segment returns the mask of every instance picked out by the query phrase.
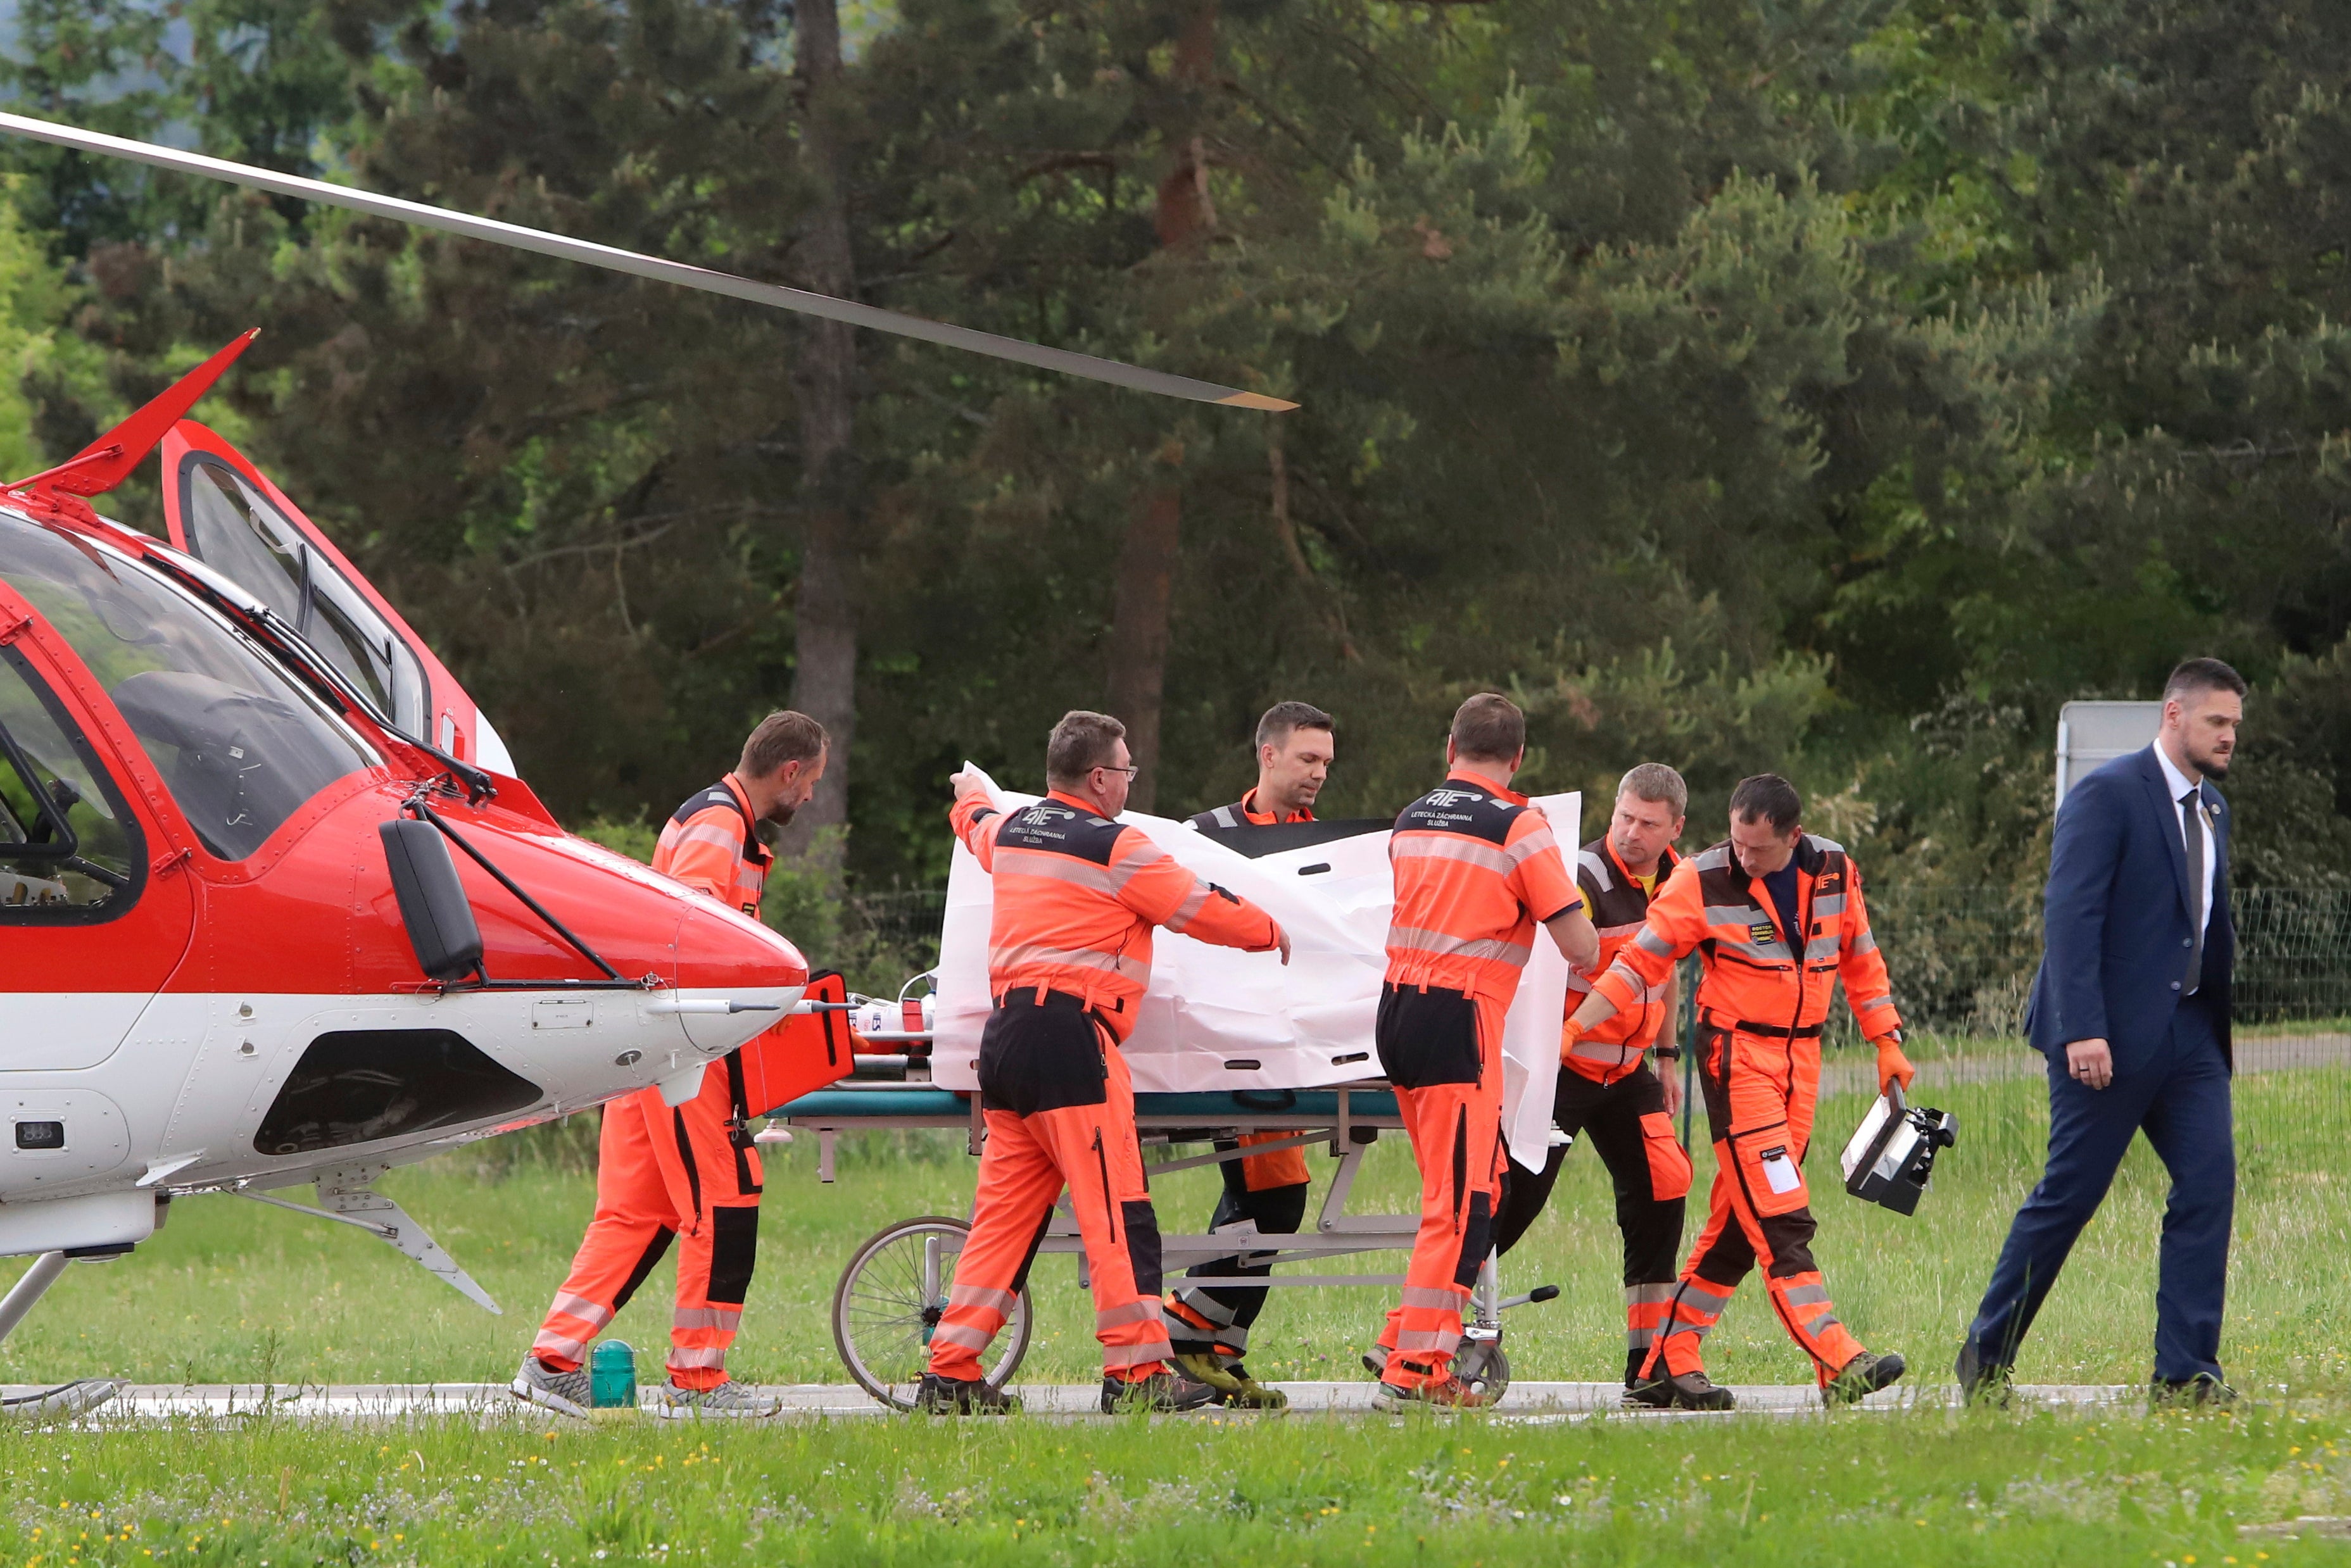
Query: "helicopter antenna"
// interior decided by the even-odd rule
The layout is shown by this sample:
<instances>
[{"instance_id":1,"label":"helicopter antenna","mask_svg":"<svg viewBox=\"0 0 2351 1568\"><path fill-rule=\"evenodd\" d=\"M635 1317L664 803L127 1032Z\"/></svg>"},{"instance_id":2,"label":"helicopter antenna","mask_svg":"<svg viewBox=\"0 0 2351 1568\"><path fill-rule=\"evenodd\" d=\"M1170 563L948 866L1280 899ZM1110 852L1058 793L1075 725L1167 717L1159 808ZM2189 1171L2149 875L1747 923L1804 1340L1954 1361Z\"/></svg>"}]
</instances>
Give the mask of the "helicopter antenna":
<instances>
[{"instance_id":1,"label":"helicopter antenna","mask_svg":"<svg viewBox=\"0 0 2351 1568\"><path fill-rule=\"evenodd\" d=\"M1151 393L1276 413L1295 409L1294 402L796 289L404 199L11 113L0 113L0 131L102 156L129 160L643 277Z\"/></svg>"}]
</instances>

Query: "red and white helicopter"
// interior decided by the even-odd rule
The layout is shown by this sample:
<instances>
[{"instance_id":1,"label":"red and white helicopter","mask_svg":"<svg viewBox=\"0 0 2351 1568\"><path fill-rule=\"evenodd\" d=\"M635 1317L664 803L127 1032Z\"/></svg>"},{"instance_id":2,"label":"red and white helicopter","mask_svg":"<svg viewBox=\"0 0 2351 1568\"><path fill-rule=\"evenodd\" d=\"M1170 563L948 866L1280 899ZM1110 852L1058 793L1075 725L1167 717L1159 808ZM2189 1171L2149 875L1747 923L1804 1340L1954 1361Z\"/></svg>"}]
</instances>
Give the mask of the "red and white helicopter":
<instances>
[{"instance_id":1,"label":"red and white helicopter","mask_svg":"<svg viewBox=\"0 0 2351 1568\"><path fill-rule=\"evenodd\" d=\"M72 1260L120 1256L153 1232L174 1197L317 1186L322 1216L367 1228L493 1312L492 1300L373 1183L395 1166L659 1083L683 1100L708 1061L770 1030L799 1002L809 974L802 955L776 933L621 856L567 834L523 782L488 719L393 608L246 456L186 414L254 338L246 333L66 464L0 489L0 1255L40 1255L0 1304L4 1337ZM1280 400L789 290L448 211L2 113L0 130L303 197L1164 394L1271 410ZM160 447L168 543L103 518L90 505ZM819 1027L769 1064L769 1088L799 1092L842 1074Z\"/></svg>"}]
</instances>

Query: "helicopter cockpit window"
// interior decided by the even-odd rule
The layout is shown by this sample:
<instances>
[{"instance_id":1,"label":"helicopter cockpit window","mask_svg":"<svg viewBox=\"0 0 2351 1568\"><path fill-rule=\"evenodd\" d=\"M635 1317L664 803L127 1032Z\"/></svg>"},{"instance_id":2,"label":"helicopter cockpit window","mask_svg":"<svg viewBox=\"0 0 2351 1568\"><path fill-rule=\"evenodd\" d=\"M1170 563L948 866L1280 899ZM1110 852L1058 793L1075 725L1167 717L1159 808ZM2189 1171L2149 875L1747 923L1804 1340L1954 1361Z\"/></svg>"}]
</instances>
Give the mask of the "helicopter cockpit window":
<instances>
[{"instance_id":1,"label":"helicopter cockpit window","mask_svg":"<svg viewBox=\"0 0 2351 1568\"><path fill-rule=\"evenodd\" d=\"M184 518L191 552L265 601L371 696L398 727L415 736L426 733L428 697L422 665L401 637L349 580L255 486L233 468L199 454L191 454L181 465Z\"/></svg>"},{"instance_id":2,"label":"helicopter cockpit window","mask_svg":"<svg viewBox=\"0 0 2351 1568\"><path fill-rule=\"evenodd\" d=\"M225 860L246 859L301 806L335 780L377 764L376 755L336 714L223 620L128 557L13 517L0 515L0 578L26 598L69 643L135 731L206 849Z\"/></svg>"},{"instance_id":3,"label":"helicopter cockpit window","mask_svg":"<svg viewBox=\"0 0 2351 1568\"><path fill-rule=\"evenodd\" d=\"M143 853L137 830L103 770L21 653L0 652L0 922L108 919L129 906L136 895Z\"/></svg>"}]
</instances>

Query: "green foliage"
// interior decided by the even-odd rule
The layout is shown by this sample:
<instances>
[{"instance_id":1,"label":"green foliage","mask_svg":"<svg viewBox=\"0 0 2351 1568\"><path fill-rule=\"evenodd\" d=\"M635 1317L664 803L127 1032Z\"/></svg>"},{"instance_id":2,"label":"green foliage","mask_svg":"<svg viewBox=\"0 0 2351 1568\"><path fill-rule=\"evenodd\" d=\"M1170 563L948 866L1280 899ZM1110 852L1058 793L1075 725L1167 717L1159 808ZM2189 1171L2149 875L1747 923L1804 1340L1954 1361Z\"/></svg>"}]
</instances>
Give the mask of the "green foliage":
<instances>
[{"instance_id":1,"label":"green foliage","mask_svg":"<svg viewBox=\"0 0 2351 1568\"><path fill-rule=\"evenodd\" d=\"M1767 766L1797 777L1883 887L2029 884L2046 843L2048 735L2068 697L2146 695L2183 653L2220 653L2256 679L2238 813L2250 884L2351 881L2351 722L2344 716L2351 295L2342 263L2351 25L2335 7L1846 0L1809 7L1522 0L1497 8L1277 0L1217 9L912 0L856 16L850 72L821 110L843 152L858 273L875 302L1299 396L1279 421L1127 396L892 340L864 342L852 493L862 656L848 862L855 885L935 884L945 870L944 779L965 757L1032 784L1052 718L1103 701L1119 540L1146 494L1181 498L1157 802L1180 812L1238 794L1257 710L1301 695L1340 716L1332 811L1383 815L1430 781L1447 711L1471 689L1516 691L1533 716L1531 788L1602 789L1635 759L1684 764L1707 839L1730 781ZM496 717L540 792L567 818L655 821L791 690L799 474L790 326L766 312L330 214L12 147L33 232L77 269L30 317L32 438L60 457L173 368L256 321L270 329L213 408L383 585ZM810 208L787 10L715 0L515 0L451 10L397 0L28 0L0 87L37 110L141 134L191 124L205 148L788 281ZM813 951L847 956L868 927L779 868L773 917ZM1179 172L1190 236L1159 232Z\"/></svg>"}]
</instances>

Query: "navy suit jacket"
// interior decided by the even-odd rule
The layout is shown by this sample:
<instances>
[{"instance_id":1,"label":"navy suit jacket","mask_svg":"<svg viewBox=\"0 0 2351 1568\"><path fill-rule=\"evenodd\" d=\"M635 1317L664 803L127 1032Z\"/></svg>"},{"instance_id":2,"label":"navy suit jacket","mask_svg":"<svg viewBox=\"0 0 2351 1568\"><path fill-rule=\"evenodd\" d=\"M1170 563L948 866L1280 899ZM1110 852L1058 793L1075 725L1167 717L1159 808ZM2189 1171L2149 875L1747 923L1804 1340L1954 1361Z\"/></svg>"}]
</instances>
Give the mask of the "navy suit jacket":
<instances>
[{"instance_id":1,"label":"navy suit jacket","mask_svg":"<svg viewBox=\"0 0 2351 1568\"><path fill-rule=\"evenodd\" d=\"M2104 765L2070 789L2057 815L2044 904L2045 947L2025 1019L2030 1042L2046 1054L2081 1039L2108 1040L2118 1076L2144 1064L2168 1038L2193 929L2185 848L2176 807L2152 746ZM2199 983L2225 1057L2231 1051L2229 1012L2235 942L2229 897L2230 816L2226 803L2209 780L2199 787L2215 847L2214 888Z\"/></svg>"}]
</instances>

